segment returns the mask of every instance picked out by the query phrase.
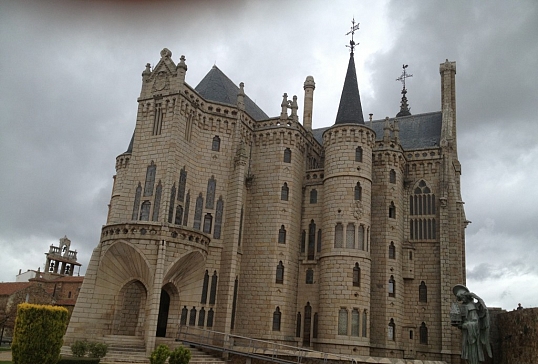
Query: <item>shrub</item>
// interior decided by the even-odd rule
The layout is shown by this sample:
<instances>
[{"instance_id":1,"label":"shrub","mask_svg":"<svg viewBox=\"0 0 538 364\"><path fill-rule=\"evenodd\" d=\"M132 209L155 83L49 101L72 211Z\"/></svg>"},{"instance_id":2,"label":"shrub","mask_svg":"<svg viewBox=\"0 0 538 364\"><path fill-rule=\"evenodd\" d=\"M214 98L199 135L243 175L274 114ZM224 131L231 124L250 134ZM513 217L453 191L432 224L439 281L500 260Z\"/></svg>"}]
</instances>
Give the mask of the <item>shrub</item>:
<instances>
[{"instance_id":1,"label":"shrub","mask_svg":"<svg viewBox=\"0 0 538 364\"><path fill-rule=\"evenodd\" d=\"M99 358L76 357L75 357L62 357L58 362L57 364L98 364L100 360Z\"/></svg>"},{"instance_id":2,"label":"shrub","mask_svg":"<svg viewBox=\"0 0 538 364\"><path fill-rule=\"evenodd\" d=\"M164 364L166 360L169 356L170 355L170 351L167 345L161 344L151 353L150 360L150 364Z\"/></svg>"},{"instance_id":3,"label":"shrub","mask_svg":"<svg viewBox=\"0 0 538 364\"><path fill-rule=\"evenodd\" d=\"M76 341L70 346L72 354L76 357L84 357L86 354L88 350L88 342L86 341Z\"/></svg>"},{"instance_id":4,"label":"shrub","mask_svg":"<svg viewBox=\"0 0 538 364\"><path fill-rule=\"evenodd\" d=\"M62 307L46 305L39 305L24 303L18 305L13 338L12 348L13 364L55 364L59 361L61 347L63 343L63 336L66 329L68 317L68 310Z\"/></svg>"},{"instance_id":5,"label":"shrub","mask_svg":"<svg viewBox=\"0 0 538 364\"><path fill-rule=\"evenodd\" d=\"M191 358L191 353L189 349L182 347L184 346L180 346L170 353L169 362L169 364L188 364Z\"/></svg>"},{"instance_id":6,"label":"shrub","mask_svg":"<svg viewBox=\"0 0 538 364\"><path fill-rule=\"evenodd\" d=\"M104 343L100 343L92 342L88 344L89 356L93 358L102 358L106 356L108 349L108 345Z\"/></svg>"}]
</instances>

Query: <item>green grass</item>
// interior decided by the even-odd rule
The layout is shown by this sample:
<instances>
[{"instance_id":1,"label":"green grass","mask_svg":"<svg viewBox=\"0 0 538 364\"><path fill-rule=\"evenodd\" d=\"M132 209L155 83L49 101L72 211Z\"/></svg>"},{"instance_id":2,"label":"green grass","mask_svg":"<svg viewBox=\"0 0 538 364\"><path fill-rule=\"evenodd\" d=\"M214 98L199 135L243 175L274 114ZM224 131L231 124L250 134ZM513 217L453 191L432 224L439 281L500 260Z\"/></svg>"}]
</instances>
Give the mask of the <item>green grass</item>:
<instances>
[{"instance_id":1,"label":"green grass","mask_svg":"<svg viewBox=\"0 0 538 364\"><path fill-rule=\"evenodd\" d=\"M9 347L0 347L0 351L11 351L11 348Z\"/></svg>"},{"instance_id":2,"label":"green grass","mask_svg":"<svg viewBox=\"0 0 538 364\"><path fill-rule=\"evenodd\" d=\"M12 364L12 361L0 361L0 364Z\"/></svg>"}]
</instances>

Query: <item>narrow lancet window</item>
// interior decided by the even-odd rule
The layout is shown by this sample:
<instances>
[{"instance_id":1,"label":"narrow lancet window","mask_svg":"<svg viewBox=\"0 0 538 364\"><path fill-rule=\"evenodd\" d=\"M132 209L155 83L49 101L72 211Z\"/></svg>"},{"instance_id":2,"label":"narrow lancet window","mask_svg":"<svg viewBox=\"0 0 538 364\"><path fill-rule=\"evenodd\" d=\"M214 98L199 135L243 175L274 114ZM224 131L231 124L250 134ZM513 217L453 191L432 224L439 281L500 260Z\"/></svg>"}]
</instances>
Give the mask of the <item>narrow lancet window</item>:
<instances>
[{"instance_id":1,"label":"narrow lancet window","mask_svg":"<svg viewBox=\"0 0 538 364\"><path fill-rule=\"evenodd\" d=\"M208 209L213 209L214 207L215 196L216 186L216 181L213 175L212 177L208 180L206 198L206 203L205 207Z\"/></svg>"},{"instance_id":2,"label":"narrow lancet window","mask_svg":"<svg viewBox=\"0 0 538 364\"><path fill-rule=\"evenodd\" d=\"M216 239L220 239L221 237L222 222L223 212L223 201L222 196L220 196L218 202L217 200L216 209L215 222L214 233L213 237Z\"/></svg>"},{"instance_id":3,"label":"narrow lancet window","mask_svg":"<svg viewBox=\"0 0 538 364\"><path fill-rule=\"evenodd\" d=\"M286 163L291 163L291 157L292 153L290 148L286 148L284 151L284 156L283 161Z\"/></svg>"},{"instance_id":4,"label":"narrow lancet window","mask_svg":"<svg viewBox=\"0 0 538 364\"><path fill-rule=\"evenodd\" d=\"M281 189L281 200L286 201L288 201L289 193L289 188L287 183L284 183Z\"/></svg>"},{"instance_id":5,"label":"narrow lancet window","mask_svg":"<svg viewBox=\"0 0 538 364\"><path fill-rule=\"evenodd\" d=\"M156 174L156 166L152 160L151 163L147 168L145 183L143 196L149 196L153 195L154 186Z\"/></svg>"},{"instance_id":6,"label":"narrow lancet window","mask_svg":"<svg viewBox=\"0 0 538 364\"><path fill-rule=\"evenodd\" d=\"M161 180L159 182L156 189L154 201L154 205L152 217L152 221L158 221L159 212L162 190Z\"/></svg>"},{"instance_id":7,"label":"narrow lancet window","mask_svg":"<svg viewBox=\"0 0 538 364\"><path fill-rule=\"evenodd\" d=\"M202 194L201 192L196 200L194 222L193 228L199 230L200 230L201 226L202 213L203 203L203 199Z\"/></svg>"},{"instance_id":8,"label":"narrow lancet window","mask_svg":"<svg viewBox=\"0 0 538 364\"><path fill-rule=\"evenodd\" d=\"M219 136L215 136L213 139L212 144L212 151L220 151L220 138Z\"/></svg>"},{"instance_id":9,"label":"narrow lancet window","mask_svg":"<svg viewBox=\"0 0 538 364\"><path fill-rule=\"evenodd\" d=\"M354 199L357 201L362 200L362 188L359 182L357 182L357 183L354 190Z\"/></svg>"},{"instance_id":10,"label":"narrow lancet window","mask_svg":"<svg viewBox=\"0 0 538 364\"><path fill-rule=\"evenodd\" d=\"M140 203L142 188L140 183L139 181L137 189L136 190L133 208L132 219L133 220L137 220L138 218L138 213L140 205Z\"/></svg>"},{"instance_id":11,"label":"narrow lancet window","mask_svg":"<svg viewBox=\"0 0 538 364\"><path fill-rule=\"evenodd\" d=\"M283 244L287 243L286 242L286 230L284 225L281 225L281 228L279 229L278 238L278 243Z\"/></svg>"}]
</instances>

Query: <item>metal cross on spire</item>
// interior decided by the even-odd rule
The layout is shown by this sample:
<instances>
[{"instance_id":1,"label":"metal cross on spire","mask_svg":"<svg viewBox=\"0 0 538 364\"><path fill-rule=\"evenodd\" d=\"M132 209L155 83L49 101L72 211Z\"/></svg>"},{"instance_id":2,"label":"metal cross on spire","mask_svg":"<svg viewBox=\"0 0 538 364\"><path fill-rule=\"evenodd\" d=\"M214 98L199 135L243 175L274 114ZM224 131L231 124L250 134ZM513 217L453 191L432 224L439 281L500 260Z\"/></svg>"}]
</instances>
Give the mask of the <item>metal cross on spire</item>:
<instances>
[{"instance_id":1,"label":"metal cross on spire","mask_svg":"<svg viewBox=\"0 0 538 364\"><path fill-rule=\"evenodd\" d=\"M406 90L405 83L405 79L414 76L411 74L407 74L406 70L408 66L404 64L403 67L403 71L400 77L395 80L398 81L402 82L403 88L403 90Z\"/></svg>"},{"instance_id":2,"label":"metal cross on spire","mask_svg":"<svg viewBox=\"0 0 538 364\"><path fill-rule=\"evenodd\" d=\"M355 25L354 17L353 17L351 29L347 34L346 32L346 36L350 34L352 35L350 42L350 45L346 45L346 47L349 47L352 55L354 52L354 48L356 44L353 39L354 33L355 31L359 29L359 24L361 23L358 23Z\"/></svg>"}]
</instances>

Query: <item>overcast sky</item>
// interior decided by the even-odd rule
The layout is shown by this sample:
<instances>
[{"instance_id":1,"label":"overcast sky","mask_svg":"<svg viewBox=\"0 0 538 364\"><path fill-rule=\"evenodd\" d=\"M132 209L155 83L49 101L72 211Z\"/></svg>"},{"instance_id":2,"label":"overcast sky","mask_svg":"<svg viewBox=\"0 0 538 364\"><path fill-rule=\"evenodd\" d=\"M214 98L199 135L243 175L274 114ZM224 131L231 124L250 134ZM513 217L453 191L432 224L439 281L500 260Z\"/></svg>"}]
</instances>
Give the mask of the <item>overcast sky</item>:
<instances>
[{"instance_id":1,"label":"overcast sky","mask_svg":"<svg viewBox=\"0 0 538 364\"><path fill-rule=\"evenodd\" d=\"M473 222L467 228L467 285L490 305L512 310L520 301L525 308L538 306L538 99L538 1L519 1L333 1L35 1L4 1L0 2L0 239L0 281L14 281L19 270L43 268L46 250L66 234L70 238L85 272L93 248L98 244L101 226L105 223L116 156L126 150L135 125L142 70L148 62L155 66L164 47L171 49L175 63L184 54L188 68L186 80L194 88L215 63L234 83L245 82L245 91L269 116L279 116L282 93L298 96L302 116L303 82L308 74L315 78L313 128L333 125L349 56L346 34L353 18L360 23L355 60L364 114L373 113L375 120L398 113L401 84L395 81L404 62L413 76L407 83L409 103L414 114L441 110L439 64L447 59L457 62L457 112L459 157L462 164L462 190L467 219Z\"/></svg>"}]
</instances>

